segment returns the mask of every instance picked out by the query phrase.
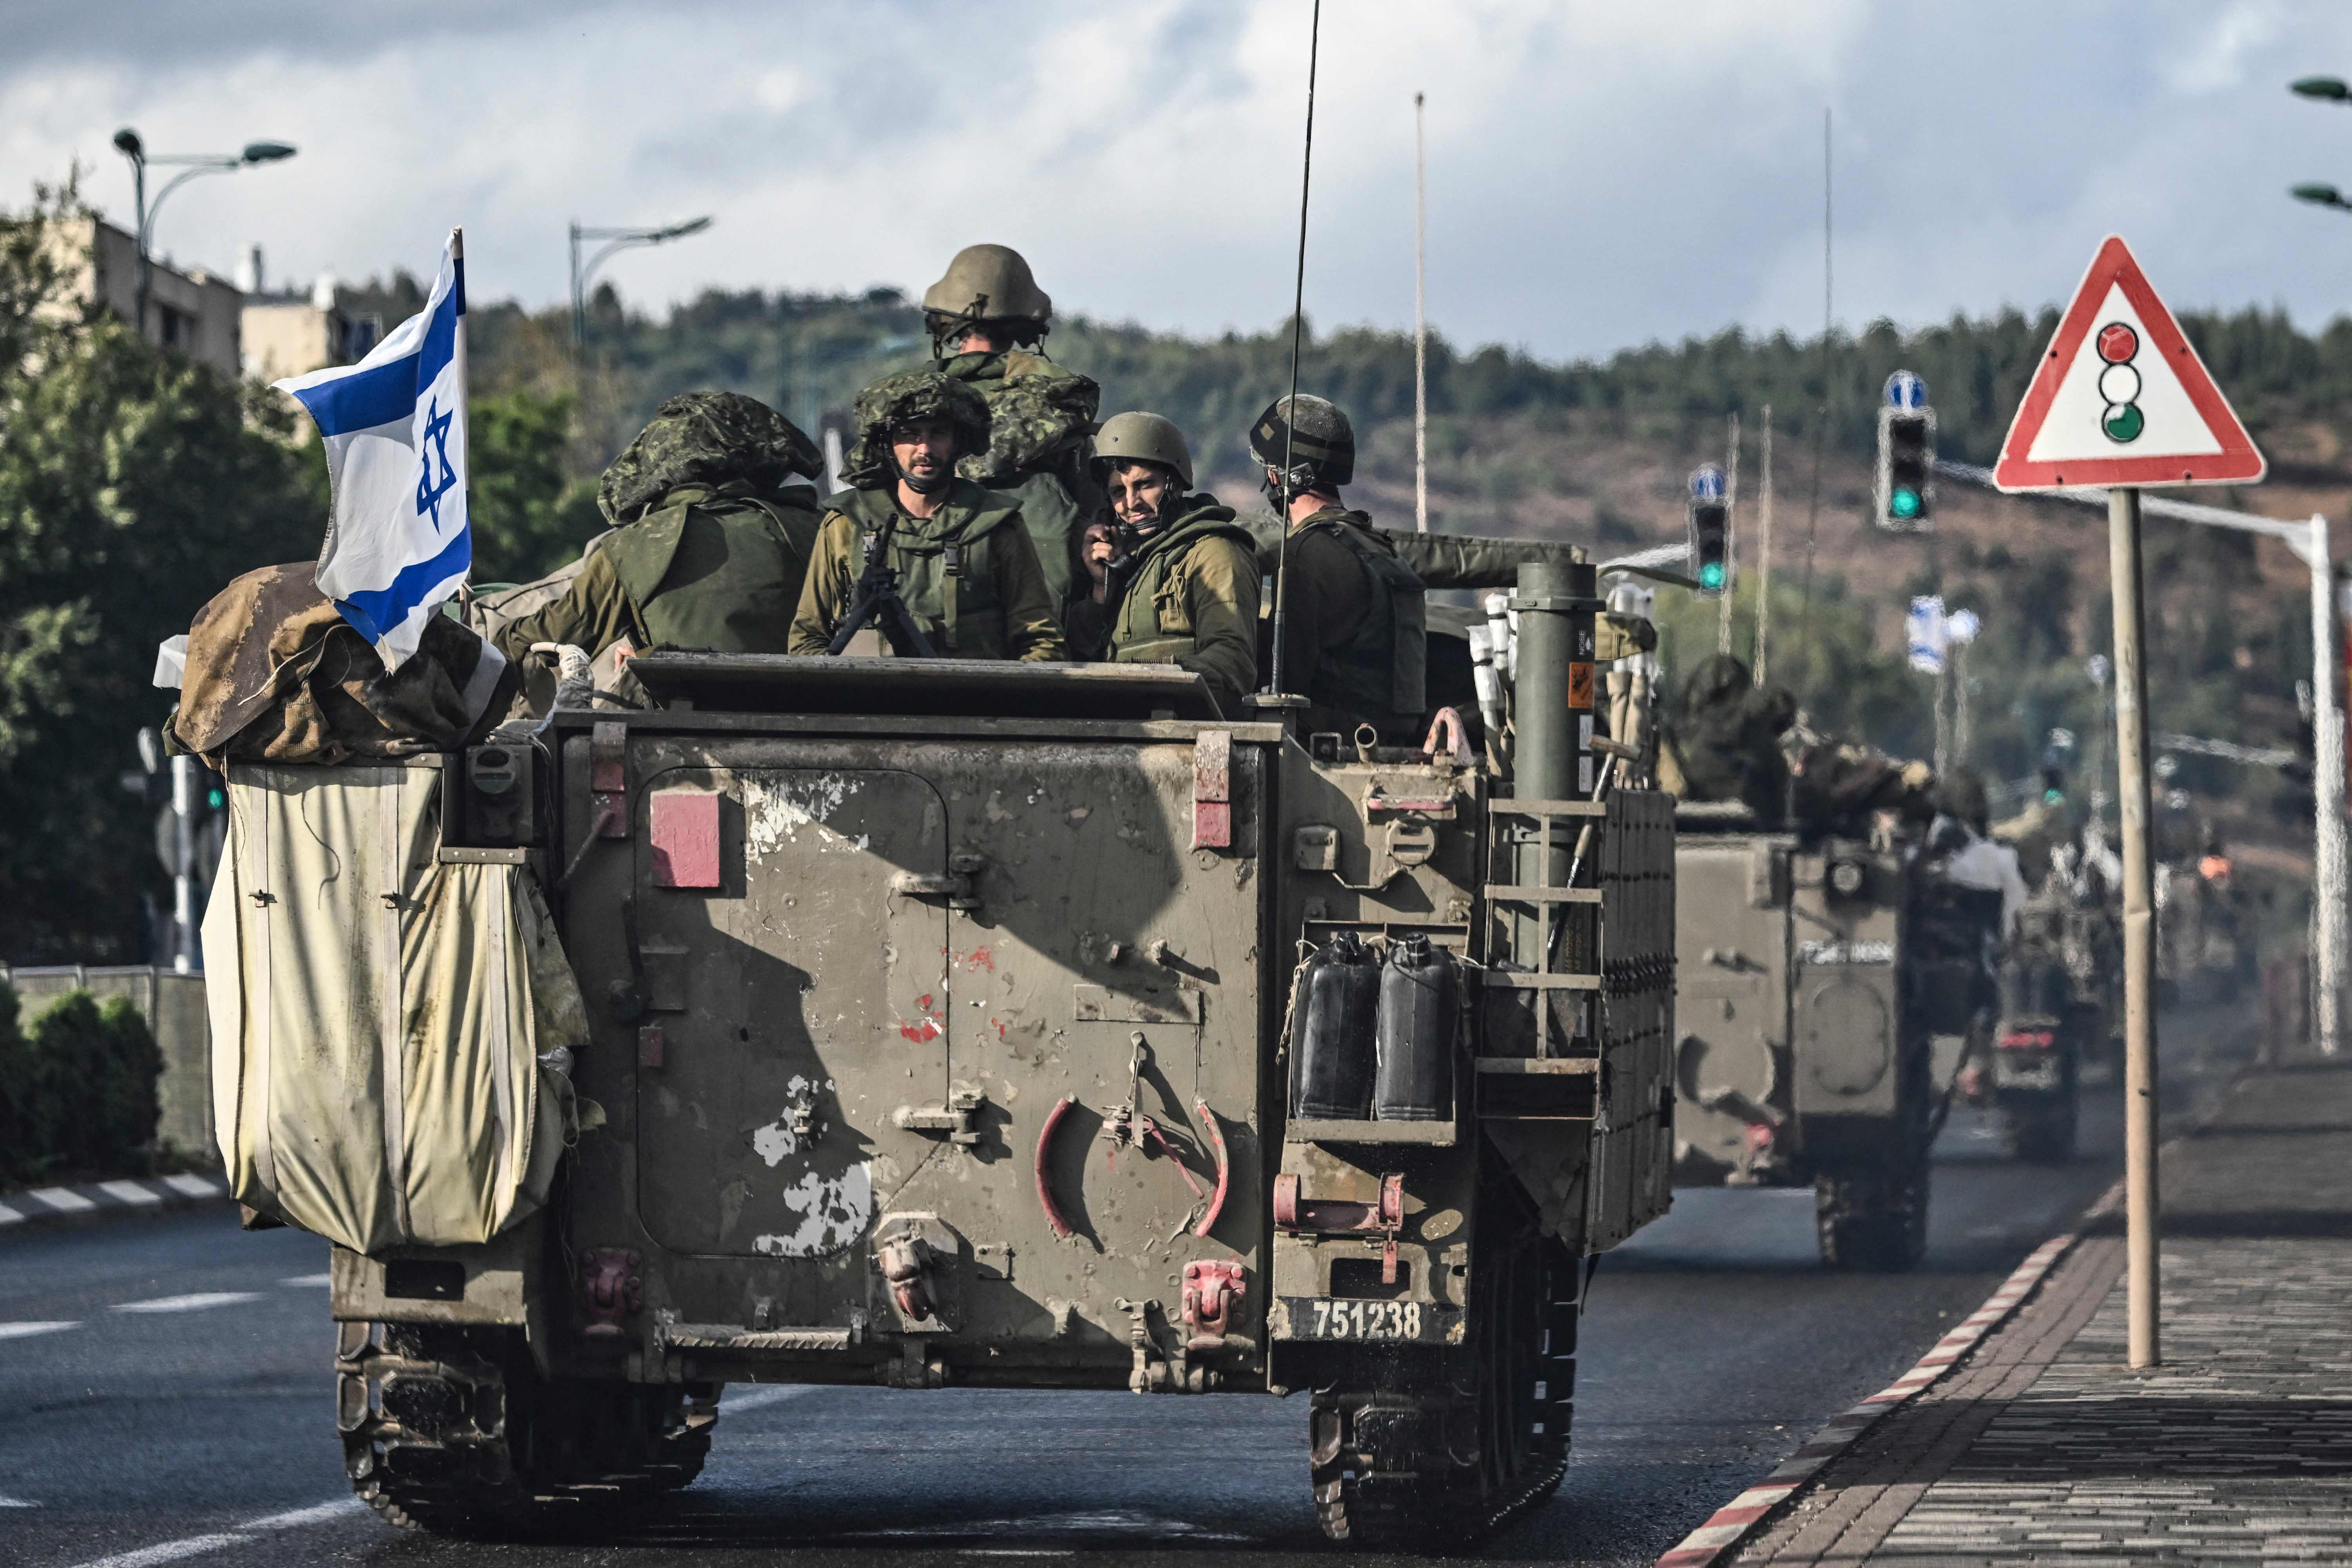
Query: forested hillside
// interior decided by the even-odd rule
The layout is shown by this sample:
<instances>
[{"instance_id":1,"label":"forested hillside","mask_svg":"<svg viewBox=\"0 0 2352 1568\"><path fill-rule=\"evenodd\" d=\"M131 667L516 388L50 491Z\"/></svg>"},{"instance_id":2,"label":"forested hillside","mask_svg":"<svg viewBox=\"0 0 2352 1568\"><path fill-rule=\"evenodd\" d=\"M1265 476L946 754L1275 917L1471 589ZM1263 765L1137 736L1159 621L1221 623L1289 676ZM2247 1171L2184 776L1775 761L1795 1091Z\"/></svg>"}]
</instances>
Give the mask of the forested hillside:
<instances>
[{"instance_id":1,"label":"forested hillside","mask_svg":"<svg viewBox=\"0 0 2352 1568\"><path fill-rule=\"evenodd\" d=\"M1924 539L1884 537L1868 527L1869 469L1880 384L1899 365L1928 379L1948 456L1989 464L2055 316L2049 310L1903 331L1886 322L1827 342L1729 332L1625 351L1603 362L1553 364L1497 345L1463 351L1435 333L1430 344L1430 519L1436 529L1580 539L1604 556L1680 537L1685 474L1698 461L1725 461L1730 416L1741 420L1736 647L1749 655L1763 528L1762 439L1768 408L1773 435L1774 676L1797 688L1819 722L1909 753L1931 745L1929 686L1900 659L1901 612L1913 594L1935 592L1979 612L1987 629L1971 664L1972 761L1999 780L2030 774L2053 726L2088 734L2103 723L2105 696L2083 672L2108 635L2103 521L2096 512L1942 487L1937 533ZM593 303L588 349L574 359L564 312L475 307L477 507L486 573L520 577L567 559L595 527L593 477L666 395L699 386L740 390L779 405L805 425L877 375L927 357L919 311L893 289L855 298L711 292L658 320L626 310L608 289ZM2153 520L2149 527L2157 727L2266 747L2298 743L2295 684L2311 671L2303 569L2277 544ZM2183 322L2273 458L2270 484L2199 498L2290 516L2342 512L2352 494L2339 403L2352 388L2352 322L2307 336L2277 313L2249 310ZM1248 420L1287 384L1287 331L1192 340L1079 317L1056 323L1048 352L1102 383L1104 412L1147 407L1172 416L1192 434L1205 483L1243 502L1253 489L1242 442ZM1301 383L1350 409L1363 444L1355 499L1391 524L1410 526L1412 500L1412 343L1405 334L1349 328L1307 337ZM2249 832L2294 821L2302 786L2263 771L2183 755L2178 783L2234 800ZM1714 647L1713 608L1662 594L1670 681ZM383 302L394 316L414 285L396 279Z\"/></svg>"}]
</instances>

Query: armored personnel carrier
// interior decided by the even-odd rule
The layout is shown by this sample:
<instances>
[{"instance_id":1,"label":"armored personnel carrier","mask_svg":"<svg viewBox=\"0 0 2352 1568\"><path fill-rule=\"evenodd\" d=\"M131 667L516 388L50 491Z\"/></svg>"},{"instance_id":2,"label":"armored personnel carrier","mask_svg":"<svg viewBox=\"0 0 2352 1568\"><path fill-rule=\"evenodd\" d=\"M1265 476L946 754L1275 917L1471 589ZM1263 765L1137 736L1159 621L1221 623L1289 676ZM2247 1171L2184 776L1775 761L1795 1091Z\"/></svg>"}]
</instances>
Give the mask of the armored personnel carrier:
<instances>
[{"instance_id":1,"label":"armored personnel carrier","mask_svg":"<svg viewBox=\"0 0 2352 1568\"><path fill-rule=\"evenodd\" d=\"M349 1027L352 1059L383 1039L365 1111L352 1141L411 1152L334 1251L341 1439L354 1487L387 1518L439 1531L523 1531L568 1502L681 1487L698 1471L730 1383L1049 1389L1300 1394L1303 1476L1335 1541L1464 1540L1549 1492L1566 1461L1584 1262L1664 1211L1670 1199L1675 882L1670 802L1610 787L1593 748L1591 569L1528 567L1517 596L1517 778L1496 775L1443 722L1423 752L1292 730L1280 705L1222 718L1198 679L1173 668L661 654L632 664L658 710L568 711L457 753L365 769L240 769L234 790L291 798L330 837L361 816L348 791L392 789L411 828L358 872L339 963L397 969L399 1029L337 1002L302 1022L254 1020L255 952L325 952L293 930L320 900L280 899L265 883L299 877L248 842L219 942L243 947L247 1081L256 1037ZM415 1047L421 1033L472 1052L495 1023L516 1069L475 1098L486 1124L539 1117L541 1146L433 1152L418 1131L452 1071ZM481 1029L449 1024L490 981L429 993L423 954L532 978L529 1005L483 1005ZM428 1194L523 1191L472 1240L418 1239ZM495 943L436 944L432 923L491 888L517 914ZM287 1178L284 1141L275 1185L257 1162L234 1160L245 1201L323 1230Z\"/></svg>"},{"instance_id":2,"label":"armored personnel carrier","mask_svg":"<svg viewBox=\"0 0 2352 1568\"><path fill-rule=\"evenodd\" d=\"M1834 837L1813 842L1757 828L1744 805L1685 803L1677 816L1678 961L1676 1185L1813 1186L1821 1257L1832 1268L1904 1270L1916 1266L1926 1251L1930 1150L1951 1086L1936 1069L1939 1055L1957 1066L1972 1034L1989 1026L1978 994L1981 958L1946 940L1955 923L1942 907L1956 891L1916 874L1902 847Z\"/></svg>"}]
</instances>

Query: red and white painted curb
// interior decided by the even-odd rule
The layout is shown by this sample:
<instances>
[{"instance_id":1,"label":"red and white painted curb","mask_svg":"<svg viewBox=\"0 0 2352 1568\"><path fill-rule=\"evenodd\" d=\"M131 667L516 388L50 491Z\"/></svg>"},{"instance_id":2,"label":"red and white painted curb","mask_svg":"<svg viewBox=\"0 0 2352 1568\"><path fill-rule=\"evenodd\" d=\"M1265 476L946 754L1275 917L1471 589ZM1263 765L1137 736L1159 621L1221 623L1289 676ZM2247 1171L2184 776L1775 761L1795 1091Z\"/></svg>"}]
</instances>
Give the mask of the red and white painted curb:
<instances>
[{"instance_id":1,"label":"red and white painted curb","mask_svg":"<svg viewBox=\"0 0 2352 1568\"><path fill-rule=\"evenodd\" d=\"M2007 1320L2081 1237L2077 1229L2053 1237L2032 1253L1980 1308L1944 1337L1906 1374L1838 1415L1774 1470L1717 1510L1706 1521L1657 1560L1656 1568L1705 1568L1718 1562L1824 1468L1887 1414L1948 1373L1995 1328Z\"/></svg>"}]
</instances>

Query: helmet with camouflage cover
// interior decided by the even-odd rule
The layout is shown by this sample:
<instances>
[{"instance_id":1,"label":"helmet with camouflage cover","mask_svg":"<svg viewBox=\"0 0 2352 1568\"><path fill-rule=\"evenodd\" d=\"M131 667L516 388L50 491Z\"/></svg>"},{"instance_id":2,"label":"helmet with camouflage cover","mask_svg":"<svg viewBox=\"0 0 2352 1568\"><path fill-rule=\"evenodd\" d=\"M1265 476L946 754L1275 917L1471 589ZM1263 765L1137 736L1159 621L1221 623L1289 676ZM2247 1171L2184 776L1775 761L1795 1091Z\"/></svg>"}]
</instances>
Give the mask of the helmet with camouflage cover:
<instances>
[{"instance_id":1,"label":"helmet with camouflage cover","mask_svg":"<svg viewBox=\"0 0 2352 1568\"><path fill-rule=\"evenodd\" d=\"M1193 485L1193 468L1188 446L1181 430L1172 421L1155 414L1138 411L1119 414L1103 425L1095 438L1094 469L1099 477L1110 464L1125 462L1150 462L1171 469L1186 491Z\"/></svg>"},{"instance_id":2,"label":"helmet with camouflage cover","mask_svg":"<svg viewBox=\"0 0 2352 1568\"><path fill-rule=\"evenodd\" d=\"M1351 481L1355 449L1352 427L1345 413L1327 398L1298 394L1272 403L1253 425L1249 442L1252 452L1265 468L1281 471L1288 465L1286 488L1293 494L1310 489L1342 486Z\"/></svg>"},{"instance_id":3,"label":"helmet with camouflage cover","mask_svg":"<svg viewBox=\"0 0 2352 1568\"><path fill-rule=\"evenodd\" d=\"M696 392L673 396L662 404L648 425L607 468L598 487L599 508L615 525L632 521L669 490L686 485L714 486L741 479L761 491L773 489L795 476L814 476L823 470L823 457L812 440L782 414L753 398L731 392Z\"/></svg>"},{"instance_id":4,"label":"helmet with camouflage cover","mask_svg":"<svg viewBox=\"0 0 2352 1568\"><path fill-rule=\"evenodd\" d=\"M893 373L862 390L854 400L852 416L858 437L844 462L843 480L856 489L876 489L896 478L890 441L891 431L919 420L943 419L956 428L961 453L984 452L989 445L992 421L989 405L979 393L967 384L929 368Z\"/></svg>"},{"instance_id":5,"label":"helmet with camouflage cover","mask_svg":"<svg viewBox=\"0 0 2352 1568\"><path fill-rule=\"evenodd\" d=\"M1047 331L1052 311L1050 298L1037 285L1027 261L1016 251L1002 245L983 244L966 247L951 261L944 276L925 291L922 303L936 348L974 326L985 323L1003 327L1015 342L1034 342Z\"/></svg>"}]
</instances>

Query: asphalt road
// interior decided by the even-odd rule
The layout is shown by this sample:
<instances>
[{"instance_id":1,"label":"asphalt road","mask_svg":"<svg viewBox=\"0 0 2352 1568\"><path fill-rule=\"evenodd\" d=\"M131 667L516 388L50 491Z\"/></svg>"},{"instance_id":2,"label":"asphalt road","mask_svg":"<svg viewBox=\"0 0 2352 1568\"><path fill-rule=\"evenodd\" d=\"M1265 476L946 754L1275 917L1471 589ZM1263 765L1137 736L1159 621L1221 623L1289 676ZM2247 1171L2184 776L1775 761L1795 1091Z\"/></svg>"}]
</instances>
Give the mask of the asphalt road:
<instances>
[{"instance_id":1,"label":"asphalt road","mask_svg":"<svg viewBox=\"0 0 2352 1568\"><path fill-rule=\"evenodd\" d=\"M1303 1400L773 1388L730 1390L706 1476L663 1512L559 1545L493 1548L391 1531L350 1499L332 1431L324 1244L290 1231L241 1234L226 1212L197 1211L0 1240L0 1564L485 1563L907 1564L1060 1555L1122 1564L1240 1553L1262 1563L1345 1561L1321 1548L1307 1502ZM1486 1547L1486 1560L1645 1564L1845 1405L1887 1384L1993 1289L2018 1260L2108 1186L2120 1166L2119 1095L2111 1086L2086 1092L2081 1156L2057 1170L2001 1163L1982 1123L1958 1113L1938 1145L1928 1262L1909 1276L1831 1275L1817 1265L1809 1193L1681 1192L1674 1213L1602 1262L1584 1326L1572 1464L1557 1499ZM2166 1051L2168 1121L2196 1115L2229 1075L2212 1016L2170 1019Z\"/></svg>"}]
</instances>

